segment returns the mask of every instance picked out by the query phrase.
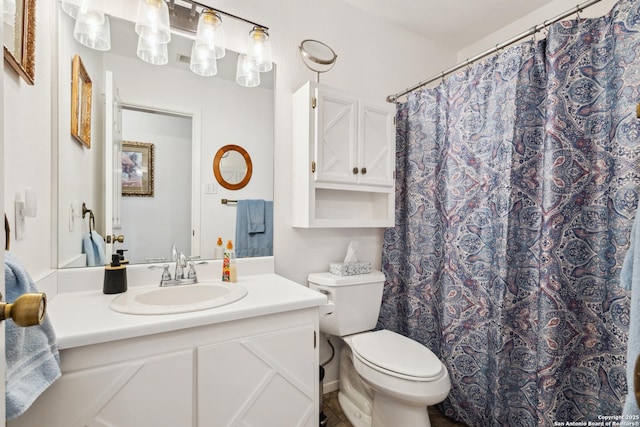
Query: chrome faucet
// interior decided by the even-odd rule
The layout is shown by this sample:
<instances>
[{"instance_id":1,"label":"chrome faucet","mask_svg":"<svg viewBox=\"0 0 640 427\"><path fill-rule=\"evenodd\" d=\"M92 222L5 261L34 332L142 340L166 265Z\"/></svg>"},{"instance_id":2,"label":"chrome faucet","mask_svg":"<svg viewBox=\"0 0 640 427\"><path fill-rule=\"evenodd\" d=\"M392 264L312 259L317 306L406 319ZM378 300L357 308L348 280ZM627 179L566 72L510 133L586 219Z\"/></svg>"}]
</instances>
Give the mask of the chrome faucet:
<instances>
[{"instance_id":1,"label":"chrome faucet","mask_svg":"<svg viewBox=\"0 0 640 427\"><path fill-rule=\"evenodd\" d=\"M169 269L169 264L164 264L162 276L160 284L161 287L172 286L186 284L193 284L198 282L195 268L193 262L187 262L187 259L183 253L178 251L175 245L172 245L172 261L176 262L174 275L172 279ZM184 271L185 267L189 267L186 278Z\"/></svg>"}]
</instances>

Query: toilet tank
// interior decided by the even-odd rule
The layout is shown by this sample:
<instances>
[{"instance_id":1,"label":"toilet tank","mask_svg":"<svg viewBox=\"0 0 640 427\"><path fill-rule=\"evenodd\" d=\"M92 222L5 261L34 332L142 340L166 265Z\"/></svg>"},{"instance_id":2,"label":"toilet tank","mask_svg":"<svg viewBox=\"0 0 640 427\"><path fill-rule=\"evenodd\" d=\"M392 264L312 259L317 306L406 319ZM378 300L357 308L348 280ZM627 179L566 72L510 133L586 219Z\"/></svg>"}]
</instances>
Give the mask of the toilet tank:
<instances>
[{"instance_id":1,"label":"toilet tank","mask_svg":"<svg viewBox=\"0 0 640 427\"><path fill-rule=\"evenodd\" d=\"M336 336L344 336L374 329L376 325L382 301L383 286L386 278L382 272L375 270L367 274L347 276L339 276L326 272L309 274L308 283L310 288L326 294L329 302L334 304L333 312L320 317L320 330L325 333Z\"/></svg>"}]
</instances>

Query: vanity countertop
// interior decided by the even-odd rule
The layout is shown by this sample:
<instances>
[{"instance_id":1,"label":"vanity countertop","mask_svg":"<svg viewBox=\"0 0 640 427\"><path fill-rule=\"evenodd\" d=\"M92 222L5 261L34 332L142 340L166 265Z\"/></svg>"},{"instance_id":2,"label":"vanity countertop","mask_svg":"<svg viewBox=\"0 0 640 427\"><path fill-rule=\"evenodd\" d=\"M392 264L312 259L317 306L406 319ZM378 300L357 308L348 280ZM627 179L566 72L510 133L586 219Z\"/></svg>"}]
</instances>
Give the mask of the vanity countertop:
<instances>
[{"instance_id":1,"label":"vanity countertop","mask_svg":"<svg viewBox=\"0 0 640 427\"><path fill-rule=\"evenodd\" d=\"M58 293L48 304L47 312L52 322L57 338L58 347L62 350L77 347L206 325L320 306L326 303L326 296L276 274L268 273L240 277L237 283L242 285L248 290L248 294L240 300L224 306L199 311L176 314L150 315L136 315L119 313L111 310L108 304L119 295L106 295L100 290Z\"/></svg>"}]
</instances>

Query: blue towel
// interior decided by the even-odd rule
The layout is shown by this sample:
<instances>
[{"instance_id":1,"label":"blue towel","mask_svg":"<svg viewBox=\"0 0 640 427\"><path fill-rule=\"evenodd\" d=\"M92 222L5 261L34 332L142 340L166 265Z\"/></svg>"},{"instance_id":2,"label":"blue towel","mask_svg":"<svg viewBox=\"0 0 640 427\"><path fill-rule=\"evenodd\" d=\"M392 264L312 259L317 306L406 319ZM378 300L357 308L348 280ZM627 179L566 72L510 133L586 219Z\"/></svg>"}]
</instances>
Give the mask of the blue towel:
<instances>
[{"instance_id":1,"label":"blue towel","mask_svg":"<svg viewBox=\"0 0 640 427\"><path fill-rule=\"evenodd\" d=\"M637 357L640 355L640 214L637 213L631 233L630 246L626 254L622 267L620 279L623 287L631 291L630 321L627 354L627 376L628 392L623 411L623 415L640 415L640 410L636 402L634 390L634 369Z\"/></svg>"},{"instance_id":2,"label":"blue towel","mask_svg":"<svg viewBox=\"0 0 640 427\"><path fill-rule=\"evenodd\" d=\"M247 200L242 202L247 204L248 212L248 231L250 234L257 233L265 233L265 201L260 199L258 200Z\"/></svg>"},{"instance_id":3,"label":"blue towel","mask_svg":"<svg viewBox=\"0 0 640 427\"><path fill-rule=\"evenodd\" d=\"M101 266L107 264L106 253L106 246L103 237L94 230L85 235L82 241L82 252L86 254L87 262L87 266Z\"/></svg>"},{"instance_id":4,"label":"blue towel","mask_svg":"<svg viewBox=\"0 0 640 427\"><path fill-rule=\"evenodd\" d=\"M236 238L235 251L238 258L246 257L273 256L273 201L264 201L264 232L260 233L251 233L249 230L250 217L249 206L251 201L247 200L239 200L237 206L236 229Z\"/></svg>"},{"instance_id":5,"label":"blue towel","mask_svg":"<svg viewBox=\"0 0 640 427\"><path fill-rule=\"evenodd\" d=\"M55 335L52 325L46 314L42 325L27 327L19 327L11 320L5 321L6 329L5 343L6 359L6 415L7 421L13 419L25 412L42 392L61 376L59 356ZM14 302L16 298L25 293L38 292L35 284L19 261L10 252L5 252L5 282L7 298L7 302Z\"/></svg>"}]
</instances>

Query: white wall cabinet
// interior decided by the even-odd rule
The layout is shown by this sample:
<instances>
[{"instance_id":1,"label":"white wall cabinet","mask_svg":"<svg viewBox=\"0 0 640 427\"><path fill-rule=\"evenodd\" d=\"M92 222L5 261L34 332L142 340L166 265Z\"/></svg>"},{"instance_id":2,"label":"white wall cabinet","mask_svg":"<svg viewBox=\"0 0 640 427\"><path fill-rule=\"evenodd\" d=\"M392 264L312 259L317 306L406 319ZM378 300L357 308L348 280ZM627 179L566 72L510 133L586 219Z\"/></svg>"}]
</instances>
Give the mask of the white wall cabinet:
<instances>
[{"instance_id":1,"label":"white wall cabinet","mask_svg":"<svg viewBox=\"0 0 640 427\"><path fill-rule=\"evenodd\" d=\"M318 326L318 314L316 308L243 320L64 350L61 354L63 376L41 395L24 415L8 423L8 427L42 426L55 427L106 427L209 426L313 427L318 425L318 351L316 341Z\"/></svg>"},{"instance_id":2,"label":"white wall cabinet","mask_svg":"<svg viewBox=\"0 0 640 427\"><path fill-rule=\"evenodd\" d=\"M369 102L339 90L312 82L308 82L294 94L294 105L293 206L293 226L298 227L386 227L394 225L395 163L395 129L394 124L395 106L384 102Z\"/></svg>"}]
</instances>

